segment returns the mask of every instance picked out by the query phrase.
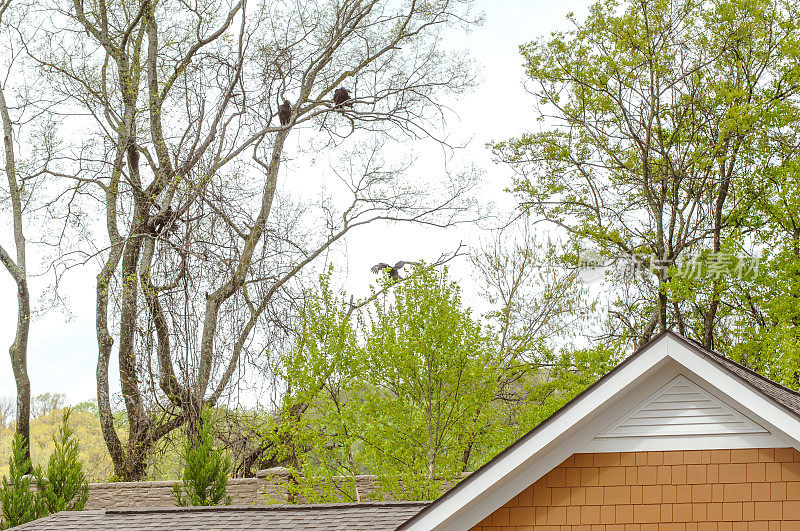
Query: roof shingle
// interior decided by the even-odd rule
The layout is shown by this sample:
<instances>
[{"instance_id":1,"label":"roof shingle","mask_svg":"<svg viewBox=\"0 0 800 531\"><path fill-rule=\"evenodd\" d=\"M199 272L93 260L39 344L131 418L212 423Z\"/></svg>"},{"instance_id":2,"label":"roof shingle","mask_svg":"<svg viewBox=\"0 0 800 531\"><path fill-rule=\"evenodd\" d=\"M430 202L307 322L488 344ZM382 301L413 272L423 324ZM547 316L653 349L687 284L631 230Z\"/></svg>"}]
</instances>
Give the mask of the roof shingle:
<instances>
[{"instance_id":1,"label":"roof shingle","mask_svg":"<svg viewBox=\"0 0 800 531\"><path fill-rule=\"evenodd\" d=\"M18 530L76 530L93 529L116 530L166 530L187 531L201 529L205 531L249 529L268 529L277 531L303 529L328 530L393 530L426 506L429 502L368 502L357 504L331 504L281 505L262 507L240 506L121 509L100 511L60 512L14 528Z\"/></svg>"}]
</instances>

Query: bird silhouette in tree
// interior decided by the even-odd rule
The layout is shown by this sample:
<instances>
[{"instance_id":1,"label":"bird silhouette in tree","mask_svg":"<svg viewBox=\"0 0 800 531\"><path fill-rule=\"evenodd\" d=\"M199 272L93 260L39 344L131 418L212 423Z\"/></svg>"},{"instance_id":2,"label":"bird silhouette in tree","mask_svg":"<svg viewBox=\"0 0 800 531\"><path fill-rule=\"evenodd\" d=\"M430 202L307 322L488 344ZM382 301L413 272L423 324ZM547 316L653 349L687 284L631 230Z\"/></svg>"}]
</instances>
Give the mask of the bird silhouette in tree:
<instances>
[{"instance_id":1,"label":"bird silhouette in tree","mask_svg":"<svg viewBox=\"0 0 800 531\"><path fill-rule=\"evenodd\" d=\"M401 261L396 262L394 266L382 262L372 266L371 271L376 274L378 274L383 271L386 271L393 281L396 282L404 278L399 275L399 270L408 264L416 265L420 265L420 262L412 261Z\"/></svg>"},{"instance_id":2,"label":"bird silhouette in tree","mask_svg":"<svg viewBox=\"0 0 800 531\"><path fill-rule=\"evenodd\" d=\"M352 108L353 104L352 99L348 90L340 86L334 93L333 98L336 108L348 107Z\"/></svg>"},{"instance_id":3,"label":"bird silhouette in tree","mask_svg":"<svg viewBox=\"0 0 800 531\"><path fill-rule=\"evenodd\" d=\"M279 106L278 111L278 115L280 122L282 126L288 125L291 117L291 105L288 100L284 100L284 102Z\"/></svg>"}]
</instances>

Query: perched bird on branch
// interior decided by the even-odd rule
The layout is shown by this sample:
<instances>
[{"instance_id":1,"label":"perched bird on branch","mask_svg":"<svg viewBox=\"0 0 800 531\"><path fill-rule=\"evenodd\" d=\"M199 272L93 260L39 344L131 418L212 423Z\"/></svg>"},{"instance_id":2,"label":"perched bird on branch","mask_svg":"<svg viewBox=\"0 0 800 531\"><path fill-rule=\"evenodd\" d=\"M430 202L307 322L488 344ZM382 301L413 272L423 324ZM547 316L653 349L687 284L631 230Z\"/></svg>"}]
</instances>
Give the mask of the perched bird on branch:
<instances>
[{"instance_id":1,"label":"perched bird on branch","mask_svg":"<svg viewBox=\"0 0 800 531\"><path fill-rule=\"evenodd\" d=\"M291 117L291 105L288 100L284 100L284 101L278 108L278 115L280 122L282 126L288 125Z\"/></svg>"},{"instance_id":2,"label":"perched bird on branch","mask_svg":"<svg viewBox=\"0 0 800 531\"><path fill-rule=\"evenodd\" d=\"M353 102L348 90L340 86L334 93L333 98L336 108L348 107L352 108Z\"/></svg>"},{"instance_id":3,"label":"perched bird on branch","mask_svg":"<svg viewBox=\"0 0 800 531\"><path fill-rule=\"evenodd\" d=\"M161 235L166 229L175 229L175 213L169 205L164 212L156 215L151 218L149 224L151 228L151 233L155 236Z\"/></svg>"},{"instance_id":4,"label":"perched bird on branch","mask_svg":"<svg viewBox=\"0 0 800 531\"><path fill-rule=\"evenodd\" d=\"M397 262L394 266L390 266L389 264L381 262L373 266L371 269L372 273L378 274L382 271L386 271L393 281L397 282L403 278L399 274L399 270L407 264L420 265L420 262L410 261L401 261L403 260Z\"/></svg>"},{"instance_id":5,"label":"perched bird on branch","mask_svg":"<svg viewBox=\"0 0 800 531\"><path fill-rule=\"evenodd\" d=\"M127 153L130 167L138 170L139 158L139 153L136 144L135 140L132 139L128 144L127 149Z\"/></svg>"}]
</instances>

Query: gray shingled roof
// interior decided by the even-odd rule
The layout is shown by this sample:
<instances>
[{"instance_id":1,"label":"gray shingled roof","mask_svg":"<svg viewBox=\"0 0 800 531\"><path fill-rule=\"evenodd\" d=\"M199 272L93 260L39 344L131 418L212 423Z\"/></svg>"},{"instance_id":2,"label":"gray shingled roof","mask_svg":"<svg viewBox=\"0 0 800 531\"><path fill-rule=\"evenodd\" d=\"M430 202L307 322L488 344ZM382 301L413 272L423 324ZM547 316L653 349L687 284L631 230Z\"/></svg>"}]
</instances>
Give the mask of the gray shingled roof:
<instances>
[{"instance_id":1,"label":"gray shingled roof","mask_svg":"<svg viewBox=\"0 0 800 531\"><path fill-rule=\"evenodd\" d=\"M263 507L243 506L120 509L100 511L60 512L38 520L13 528L17 530L77 530L93 529L114 530L155 530L159 529L181 531L200 530L205 531L251 529L287 530L304 529L327 530L393 530L426 506L428 502L369 502L357 504L332 504L280 505Z\"/></svg>"}]
</instances>

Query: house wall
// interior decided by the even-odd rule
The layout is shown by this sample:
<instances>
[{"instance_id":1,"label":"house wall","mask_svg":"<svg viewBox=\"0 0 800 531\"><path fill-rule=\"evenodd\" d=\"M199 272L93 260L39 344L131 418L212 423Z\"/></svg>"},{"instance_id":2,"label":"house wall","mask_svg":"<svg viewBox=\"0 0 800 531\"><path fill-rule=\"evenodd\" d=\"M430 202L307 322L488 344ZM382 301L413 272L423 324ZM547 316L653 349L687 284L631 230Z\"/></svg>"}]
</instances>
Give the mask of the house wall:
<instances>
[{"instance_id":1,"label":"house wall","mask_svg":"<svg viewBox=\"0 0 800 531\"><path fill-rule=\"evenodd\" d=\"M800 453L791 448L708 450L605 453L582 453L573 455L474 527L475 531L800 531Z\"/></svg>"}]
</instances>

